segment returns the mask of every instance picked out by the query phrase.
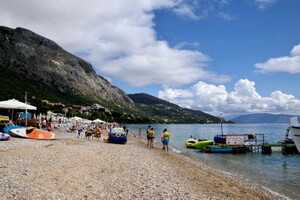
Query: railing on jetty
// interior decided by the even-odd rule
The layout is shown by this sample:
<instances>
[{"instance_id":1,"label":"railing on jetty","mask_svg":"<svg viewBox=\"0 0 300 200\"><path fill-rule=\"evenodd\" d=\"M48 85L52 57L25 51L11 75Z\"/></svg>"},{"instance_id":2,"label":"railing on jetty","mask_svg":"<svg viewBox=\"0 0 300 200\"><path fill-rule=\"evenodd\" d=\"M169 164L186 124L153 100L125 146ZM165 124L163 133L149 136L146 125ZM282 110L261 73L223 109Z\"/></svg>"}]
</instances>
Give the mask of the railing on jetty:
<instances>
[{"instance_id":1,"label":"railing on jetty","mask_svg":"<svg viewBox=\"0 0 300 200\"><path fill-rule=\"evenodd\" d=\"M239 153L254 152L259 153L268 154L272 152L270 144L265 143L265 139L264 134L240 134L236 135L221 135L215 136L214 141L215 139L215 145L208 146L203 152L222 153Z\"/></svg>"},{"instance_id":2,"label":"railing on jetty","mask_svg":"<svg viewBox=\"0 0 300 200\"><path fill-rule=\"evenodd\" d=\"M273 144L265 143L265 139L264 134L239 134L237 135L218 135L214 137L214 145L208 145L205 149L201 150L201 152L212 153L231 153L236 154L250 152L266 154L271 154L272 152L272 147L281 147L281 150L284 155L286 154L290 154L299 153L296 149L295 144L293 143L281 142L282 143Z\"/></svg>"}]
</instances>

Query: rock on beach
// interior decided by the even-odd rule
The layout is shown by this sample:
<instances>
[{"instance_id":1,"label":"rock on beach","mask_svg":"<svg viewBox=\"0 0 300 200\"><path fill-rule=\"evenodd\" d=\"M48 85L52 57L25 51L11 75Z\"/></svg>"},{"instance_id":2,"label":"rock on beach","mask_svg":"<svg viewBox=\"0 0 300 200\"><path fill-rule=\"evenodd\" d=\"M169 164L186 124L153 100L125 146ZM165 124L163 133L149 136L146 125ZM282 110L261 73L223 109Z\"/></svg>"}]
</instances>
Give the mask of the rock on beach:
<instances>
[{"instance_id":1,"label":"rock on beach","mask_svg":"<svg viewBox=\"0 0 300 200\"><path fill-rule=\"evenodd\" d=\"M204 164L171 152L165 152L158 148L148 149L144 141L130 135L126 145L106 143L102 140L76 139L76 133L66 133L55 129L57 140L46 141L17 138L0 142L0 199L268 199L282 199L259 186L237 178L233 178Z\"/></svg>"}]
</instances>

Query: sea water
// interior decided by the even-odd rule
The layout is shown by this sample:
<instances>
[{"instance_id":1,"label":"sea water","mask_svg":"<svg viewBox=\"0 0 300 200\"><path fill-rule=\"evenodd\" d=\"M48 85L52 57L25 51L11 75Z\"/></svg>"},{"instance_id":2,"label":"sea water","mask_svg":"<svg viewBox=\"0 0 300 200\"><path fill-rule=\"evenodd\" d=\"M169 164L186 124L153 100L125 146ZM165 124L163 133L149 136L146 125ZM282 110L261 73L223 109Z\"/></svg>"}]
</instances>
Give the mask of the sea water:
<instances>
[{"instance_id":1,"label":"sea water","mask_svg":"<svg viewBox=\"0 0 300 200\"><path fill-rule=\"evenodd\" d=\"M208 165L219 169L233 176L237 176L258 184L274 192L291 199L300 199L300 155L283 155L280 148L269 155L264 155L260 153L230 154L224 154L202 153L198 150L194 149L187 149L185 146L185 141L191 137L212 140L215 135L220 135L222 130L220 124L151 124L156 134L155 145L158 147L162 147L160 139L163 129L167 128L171 135L170 142L170 147L173 151L190 157L196 160L200 160ZM223 124L223 134L264 134L264 143L277 143L284 140L288 124ZM146 139L146 131L148 124L142 125L129 125L130 132L138 134L138 128L142 128L142 138Z\"/></svg>"}]
</instances>

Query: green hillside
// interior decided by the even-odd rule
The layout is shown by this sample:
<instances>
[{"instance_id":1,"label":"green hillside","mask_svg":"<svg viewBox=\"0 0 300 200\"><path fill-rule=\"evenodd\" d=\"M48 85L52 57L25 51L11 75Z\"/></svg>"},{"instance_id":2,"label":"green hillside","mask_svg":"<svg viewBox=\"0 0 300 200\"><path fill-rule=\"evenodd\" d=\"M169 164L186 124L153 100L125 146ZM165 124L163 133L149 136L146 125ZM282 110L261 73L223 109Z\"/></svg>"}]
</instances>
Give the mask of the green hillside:
<instances>
[{"instance_id":1,"label":"green hillside","mask_svg":"<svg viewBox=\"0 0 300 200\"><path fill-rule=\"evenodd\" d=\"M138 108L144 112L156 118L161 119L165 123L219 123L221 119L203 112L189 109L181 107L177 105L144 93L139 94L130 94L128 95L135 103Z\"/></svg>"}]
</instances>

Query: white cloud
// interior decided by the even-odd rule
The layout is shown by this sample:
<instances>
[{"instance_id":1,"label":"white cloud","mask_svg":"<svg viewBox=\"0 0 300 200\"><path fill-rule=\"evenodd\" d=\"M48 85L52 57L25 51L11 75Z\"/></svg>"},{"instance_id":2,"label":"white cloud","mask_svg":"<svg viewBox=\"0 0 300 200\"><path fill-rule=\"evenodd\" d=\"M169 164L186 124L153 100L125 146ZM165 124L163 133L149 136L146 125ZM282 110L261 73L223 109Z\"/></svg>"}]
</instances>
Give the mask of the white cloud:
<instances>
[{"instance_id":1,"label":"white cloud","mask_svg":"<svg viewBox=\"0 0 300 200\"><path fill-rule=\"evenodd\" d=\"M205 16L200 16L196 15L194 11L194 7L190 6L192 5L185 4L181 4L181 5L175 8L174 7L174 11L177 15L185 17L196 20L199 19L203 18Z\"/></svg>"},{"instance_id":2,"label":"white cloud","mask_svg":"<svg viewBox=\"0 0 300 200\"><path fill-rule=\"evenodd\" d=\"M24 27L53 40L69 51L86 55L85 59L88 59L93 65L96 71L102 75L125 81L135 86L143 86L149 84L161 84L173 86L177 86L188 83L191 83L200 79L212 81L228 81L230 77L224 76L220 76L204 69L211 58L201 52L171 48L166 41L159 41L155 33L153 20L155 16L153 11L159 9L181 9L181 13L188 13L189 7L184 8L183 1L171 0L113 0L109 1L105 0L91 0L87 1L75 0L66 0L62 1L58 0L47 1L31 0L22 1L12 0L4 0L0 2L0 24L5 26L14 27ZM192 12L189 17L193 17Z\"/></svg>"},{"instance_id":3,"label":"white cloud","mask_svg":"<svg viewBox=\"0 0 300 200\"><path fill-rule=\"evenodd\" d=\"M232 15L222 12L220 12L216 15L219 17L225 20L231 21L229 20L235 20L235 16L234 18Z\"/></svg>"},{"instance_id":4,"label":"white cloud","mask_svg":"<svg viewBox=\"0 0 300 200\"><path fill-rule=\"evenodd\" d=\"M276 0L254 0L258 3L272 3L276 2Z\"/></svg>"},{"instance_id":5,"label":"white cloud","mask_svg":"<svg viewBox=\"0 0 300 200\"><path fill-rule=\"evenodd\" d=\"M185 47L189 47L196 48L200 46L200 43L196 42L191 43L187 42L182 42L173 47L176 49L181 49Z\"/></svg>"},{"instance_id":6,"label":"white cloud","mask_svg":"<svg viewBox=\"0 0 300 200\"><path fill-rule=\"evenodd\" d=\"M300 100L295 98L293 95L285 94L280 91L275 91L268 97L263 97L256 91L254 82L246 79L240 79L235 85L234 90L230 92L226 90L225 85L216 85L210 84L200 81L189 89L184 90L167 88L163 91L159 91L158 96L163 99L185 107L203 111L216 115L222 112L227 115L234 114L257 113L292 114L295 115L300 114Z\"/></svg>"},{"instance_id":7,"label":"white cloud","mask_svg":"<svg viewBox=\"0 0 300 200\"><path fill-rule=\"evenodd\" d=\"M287 72L293 74L300 73L300 44L299 44L295 46L294 46L290 53L292 55L276 58L272 58L267 61L264 63L259 63L255 64L255 67L259 69L257 71L261 73L276 72Z\"/></svg>"},{"instance_id":8,"label":"white cloud","mask_svg":"<svg viewBox=\"0 0 300 200\"><path fill-rule=\"evenodd\" d=\"M261 10L265 10L267 7L268 6L276 2L278 0L255 0L255 3L259 6L257 7Z\"/></svg>"},{"instance_id":9,"label":"white cloud","mask_svg":"<svg viewBox=\"0 0 300 200\"><path fill-rule=\"evenodd\" d=\"M300 44L299 44L295 46L294 46L290 53L292 57L293 56L300 56Z\"/></svg>"}]
</instances>

